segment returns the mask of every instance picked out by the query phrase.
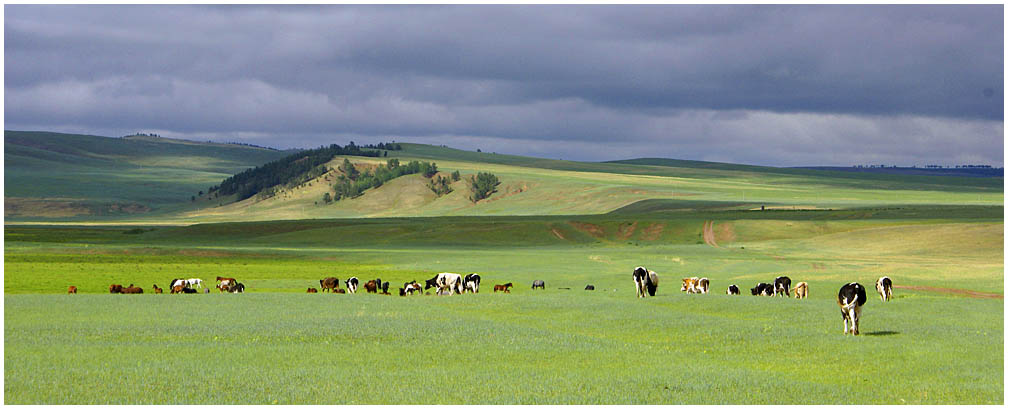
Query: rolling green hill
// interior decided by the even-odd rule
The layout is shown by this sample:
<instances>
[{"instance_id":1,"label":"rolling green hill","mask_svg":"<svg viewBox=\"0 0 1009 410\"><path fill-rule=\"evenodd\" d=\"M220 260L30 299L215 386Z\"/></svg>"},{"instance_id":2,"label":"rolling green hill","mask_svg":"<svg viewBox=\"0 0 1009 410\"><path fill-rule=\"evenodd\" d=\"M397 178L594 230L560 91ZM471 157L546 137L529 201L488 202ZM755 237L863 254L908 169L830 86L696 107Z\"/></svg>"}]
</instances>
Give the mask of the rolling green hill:
<instances>
[{"instance_id":1,"label":"rolling green hill","mask_svg":"<svg viewBox=\"0 0 1009 410\"><path fill-rule=\"evenodd\" d=\"M426 187L427 179L418 175L401 176L354 198L326 204L322 196L332 191L337 173L328 173L292 187L280 189L271 198L255 197L236 202L234 197L205 196L192 203L189 197L246 168L284 157L285 152L235 145L201 143L146 137L124 139L74 135L7 131L5 135L5 215L16 221L83 221L96 218L123 223L186 223L377 217L570 215L604 214L612 211L728 209L843 209L863 207L910 205L963 205L1002 206L1004 179L850 173L807 169L779 168L668 159L642 159L608 162L578 162L465 151L439 146L402 143L402 151L388 151L390 157L376 158L337 156L324 166L335 171L346 158L363 169L380 165L390 158L436 162L442 176L458 170L464 179L451 184L452 192L439 198ZM466 179L480 172L492 172L502 181L493 196L475 203L469 201Z\"/></svg>"},{"instance_id":2,"label":"rolling green hill","mask_svg":"<svg viewBox=\"0 0 1009 410\"><path fill-rule=\"evenodd\" d=\"M148 213L161 214L195 206L190 203L190 197L231 175L251 167L285 156L289 152L239 145L197 142L153 137L108 138L99 136L6 130L4 134L5 214L6 219L62 219L78 217L117 217Z\"/></svg>"}]
</instances>

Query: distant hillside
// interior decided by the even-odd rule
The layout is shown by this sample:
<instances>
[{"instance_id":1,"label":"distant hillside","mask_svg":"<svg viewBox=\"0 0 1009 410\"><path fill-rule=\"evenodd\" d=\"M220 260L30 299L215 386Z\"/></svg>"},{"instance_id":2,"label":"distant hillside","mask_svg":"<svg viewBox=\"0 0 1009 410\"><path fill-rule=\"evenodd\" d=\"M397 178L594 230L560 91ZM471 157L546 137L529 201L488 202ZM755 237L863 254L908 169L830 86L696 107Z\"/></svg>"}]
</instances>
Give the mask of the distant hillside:
<instances>
[{"instance_id":1,"label":"distant hillside","mask_svg":"<svg viewBox=\"0 0 1009 410\"><path fill-rule=\"evenodd\" d=\"M965 177L998 178L1004 178L1004 168L921 168L899 167L877 167L873 168L867 167L797 167L800 169L805 169L831 171L901 175L942 176Z\"/></svg>"},{"instance_id":2,"label":"distant hillside","mask_svg":"<svg viewBox=\"0 0 1009 410\"><path fill-rule=\"evenodd\" d=\"M146 136L115 138L88 135L6 130L4 134L5 217L9 218L32 217L58 217L117 215L148 212L195 205L189 204L192 196L231 175L284 156L291 152L232 144L207 143Z\"/></svg>"}]
</instances>

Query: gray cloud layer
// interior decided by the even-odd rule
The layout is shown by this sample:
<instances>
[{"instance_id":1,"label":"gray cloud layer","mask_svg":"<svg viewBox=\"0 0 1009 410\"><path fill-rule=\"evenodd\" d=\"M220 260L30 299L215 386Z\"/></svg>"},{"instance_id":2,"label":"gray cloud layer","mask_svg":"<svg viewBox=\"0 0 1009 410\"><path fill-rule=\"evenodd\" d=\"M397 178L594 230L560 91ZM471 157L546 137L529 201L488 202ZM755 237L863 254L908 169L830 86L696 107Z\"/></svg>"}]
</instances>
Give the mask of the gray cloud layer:
<instances>
[{"instance_id":1,"label":"gray cloud layer","mask_svg":"<svg viewBox=\"0 0 1009 410\"><path fill-rule=\"evenodd\" d=\"M877 163L1003 163L1003 6L369 6L6 6L5 11L5 129L48 129L116 135L139 130L190 138L239 140L277 146L312 146L354 138L358 142L386 140L429 142L504 152L590 160L656 156L778 165Z\"/></svg>"}]
</instances>

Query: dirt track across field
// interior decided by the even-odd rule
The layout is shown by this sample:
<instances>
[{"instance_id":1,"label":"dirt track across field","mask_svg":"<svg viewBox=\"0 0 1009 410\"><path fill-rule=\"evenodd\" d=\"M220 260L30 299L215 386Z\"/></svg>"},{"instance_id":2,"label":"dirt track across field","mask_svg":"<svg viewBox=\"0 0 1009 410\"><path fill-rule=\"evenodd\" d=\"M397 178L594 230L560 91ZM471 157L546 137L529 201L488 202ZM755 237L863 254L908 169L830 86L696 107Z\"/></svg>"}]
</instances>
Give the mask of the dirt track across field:
<instances>
[{"instance_id":1,"label":"dirt track across field","mask_svg":"<svg viewBox=\"0 0 1009 410\"><path fill-rule=\"evenodd\" d=\"M713 221L705 221L703 229L703 239L705 243L713 247L719 248L719 245L715 241L715 237L713 228L714 224Z\"/></svg>"},{"instance_id":2,"label":"dirt track across field","mask_svg":"<svg viewBox=\"0 0 1009 410\"><path fill-rule=\"evenodd\" d=\"M1003 299L1005 295L999 294L982 292L960 289L931 287L923 286L911 286L895 285L894 288L899 289L917 290L958 295L973 298L982 298Z\"/></svg>"}]
</instances>

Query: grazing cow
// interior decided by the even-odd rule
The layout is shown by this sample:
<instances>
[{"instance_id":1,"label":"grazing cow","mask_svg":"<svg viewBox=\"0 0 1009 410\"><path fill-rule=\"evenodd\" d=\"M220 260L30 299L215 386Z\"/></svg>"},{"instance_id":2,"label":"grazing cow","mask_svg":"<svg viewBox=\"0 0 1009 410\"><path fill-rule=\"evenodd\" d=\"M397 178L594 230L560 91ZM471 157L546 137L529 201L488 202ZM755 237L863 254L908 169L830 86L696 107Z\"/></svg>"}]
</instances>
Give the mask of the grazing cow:
<instances>
[{"instance_id":1,"label":"grazing cow","mask_svg":"<svg viewBox=\"0 0 1009 410\"><path fill-rule=\"evenodd\" d=\"M755 296L758 295L769 296L773 296L773 286L770 284L761 282L757 284L757 286L751 289L751 294Z\"/></svg>"},{"instance_id":2,"label":"grazing cow","mask_svg":"<svg viewBox=\"0 0 1009 410\"><path fill-rule=\"evenodd\" d=\"M807 282L798 282L793 290L796 299L805 299L808 295L808 286Z\"/></svg>"},{"instance_id":3,"label":"grazing cow","mask_svg":"<svg viewBox=\"0 0 1009 410\"><path fill-rule=\"evenodd\" d=\"M535 280L532 284L532 289L540 288L541 289L545 289L545 282L541 280Z\"/></svg>"},{"instance_id":4,"label":"grazing cow","mask_svg":"<svg viewBox=\"0 0 1009 410\"><path fill-rule=\"evenodd\" d=\"M381 287L382 291L382 294L387 295L391 294L388 291L390 283L388 282L383 282Z\"/></svg>"},{"instance_id":5,"label":"grazing cow","mask_svg":"<svg viewBox=\"0 0 1009 410\"><path fill-rule=\"evenodd\" d=\"M152 284L154 294L162 294L163 292L162 288L159 288L156 284Z\"/></svg>"},{"instance_id":6,"label":"grazing cow","mask_svg":"<svg viewBox=\"0 0 1009 410\"><path fill-rule=\"evenodd\" d=\"M791 286L791 279L786 276L781 276L774 279L774 295L779 297L783 295L786 297L790 297L789 290Z\"/></svg>"},{"instance_id":7,"label":"grazing cow","mask_svg":"<svg viewBox=\"0 0 1009 410\"><path fill-rule=\"evenodd\" d=\"M347 279L345 283L348 291L352 294L356 293L356 291L359 285L359 281L357 277L352 277L348 279Z\"/></svg>"},{"instance_id":8,"label":"grazing cow","mask_svg":"<svg viewBox=\"0 0 1009 410\"><path fill-rule=\"evenodd\" d=\"M852 282L842 286L839 291L836 303L840 306L842 317L844 321L844 334L848 334L849 330L849 322L850 324L850 329L853 335L859 335L859 321L861 314L861 308L867 300L865 290L863 286L856 282Z\"/></svg>"},{"instance_id":9,"label":"grazing cow","mask_svg":"<svg viewBox=\"0 0 1009 410\"><path fill-rule=\"evenodd\" d=\"M122 289L121 293L126 294L142 294L143 292L142 288L138 287L136 287L131 283L128 287L122 288Z\"/></svg>"},{"instance_id":10,"label":"grazing cow","mask_svg":"<svg viewBox=\"0 0 1009 410\"><path fill-rule=\"evenodd\" d=\"M685 291L688 293L700 293L705 294L708 292L709 284L709 280L706 278L690 277L692 278L683 278L683 283L681 287L681 291Z\"/></svg>"},{"instance_id":11,"label":"grazing cow","mask_svg":"<svg viewBox=\"0 0 1009 410\"><path fill-rule=\"evenodd\" d=\"M412 295L416 292L419 293L423 293L421 285L415 281L411 281L404 284L404 290L407 295Z\"/></svg>"},{"instance_id":12,"label":"grazing cow","mask_svg":"<svg viewBox=\"0 0 1009 410\"><path fill-rule=\"evenodd\" d=\"M75 286L69 286L68 289L68 294L76 294L77 292L77 287Z\"/></svg>"},{"instance_id":13,"label":"grazing cow","mask_svg":"<svg viewBox=\"0 0 1009 410\"><path fill-rule=\"evenodd\" d=\"M186 288L181 285L177 285L173 287L172 287L170 291L170 295L171 294L183 293L183 290L188 288Z\"/></svg>"},{"instance_id":14,"label":"grazing cow","mask_svg":"<svg viewBox=\"0 0 1009 410\"><path fill-rule=\"evenodd\" d=\"M876 287L877 291L880 295L883 302L889 301L892 297L892 280L888 277L885 276L878 279L876 283Z\"/></svg>"},{"instance_id":15,"label":"grazing cow","mask_svg":"<svg viewBox=\"0 0 1009 410\"><path fill-rule=\"evenodd\" d=\"M405 288L399 288L399 295L402 296L406 296L406 292Z\"/></svg>"},{"instance_id":16,"label":"grazing cow","mask_svg":"<svg viewBox=\"0 0 1009 410\"><path fill-rule=\"evenodd\" d=\"M182 288L182 292L180 293L189 294L196 294L199 292L195 289L191 288Z\"/></svg>"},{"instance_id":17,"label":"grazing cow","mask_svg":"<svg viewBox=\"0 0 1009 410\"><path fill-rule=\"evenodd\" d=\"M509 288L513 286L514 285L510 282L502 285L495 285L494 287L494 291L495 293L499 291L501 291L505 293L510 293L510 292Z\"/></svg>"},{"instance_id":18,"label":"grazing cow","mask_svg":"<svg viewBox=\"0 0 1009 410\"><path fill-rule=\"evenodd\" d=\"M119 293L119 294L123 293L123 286L118 284L113 284L109 286L110 293L114 294Z\"/></svg>"},{"instance_id":19,"label":"grazing cow","mask_svg":"<svg viewBox=\"0 0 1009 410\"><path fill-rule=\"evenodd\" d=\"M441 293L441 291L447 288L450 295L457 293L463 293L463 279L461 275L456 273L443 272L438 274L433 278L426 281L424 289L436 288L436 293Z\"/></svg>"},{"instance_id":20,"label":"grazing cow","mask_svg":"<svg viewBox=\"0 0 1009 410\"><path fill-rule=\"evenodd\" d=\"M171 281L168 287L169 289L173 289L175 286L180 285L184 287L189 287L188 282L184 279L180 278L176 278Z\"/></svg>"},{"instance_id":21,"label":"grazing cow","mask_svg":"<svg viewBox=\"0 0 1009 410\"><path fill-rule=\"evenodd\" d=\"M339 279L334 277L328 277L319 281L321 286L322 292L331 291L331 292L335 289L339 288Z\"/></svg>"},{"instance_id":22,"label":"grazing cow","mask_svg":"<svg viewBox=\"0 0 1009 410\"><path fill-rule=\"evenodd\" d=\"M191 279L186 279L186 281L188 286L186 287L193 287L198 289L203 287L202 284L202 279L196 278L189 278Z\"/></svg>"},{"instance_id":23,"label":"grazing cow","mask_svg":"<svg viewBox=\"0 0 1009 410\"><path fill-rule=\"evenodd\" d=\"M307 287L307 293L318 293L318 291L317 289L313 287L309 287L308 289Z\"/></svg>"},{"instance_id":24,"label":"grazing cow","mask_svg":"<svg viewBox=\"0 0 1009 410\"><path fill-rule=\"evenodd\" d=\"M591 285L587 285L584 290L595 290L594 286L590 284Z\"/></svg>"},{"instance_id":25,"label":"grazing cow","mask_svg":"<svg viewBox=\"0 0 1009 410\"><path fill-rule=\"evenodd\" d=\"M370 281L365 283L364 288L365 286L366 292L367 293L376 293L378 288L378 287L377 283L373 280Z\"/></svg>"},{"instance_id":26,"label":"grazing cow","mask_svg":"<svg viewBox=\"0 0 1009 410\"><path fill-rule=\"evenodd\" d=\"M481 279L480 275L473 273L475 274L468 274L464 279L464 290L468 290L473 293L478 293Z\"/></svg>"},{"instance_id":27,"label":"grazing cow","mask_svg":"<svg viewBox=\"0 0 1009 410\"><path fill-rule=\"evenodd\" d=\"M632 273L632 277L635 283L637 295L640 298L648 296L654 296L657 289L658 283L657 274L641 266L635 268Z\"/></svg>"},{"instance_id":28,"label":"grazing cow","mask_svg":"<svg viewBox=\"0 0 1009 410\"><path fill-rule=\"evenodd\" d=\"M729 295L740 295L740 291L737 285L733 284L728 286L727 293Z\"/></svg>"},{"instance_id":29,"label":"grazing cow","mask_svg":"<svg viewBox=\"0 0 1009 410\"><path fill-rule=\"evenodd\" d=\"M227 290L231 293L244 293L245 288L244 284L237 282L236 282Z\"/></svg>"}]
</instances>

